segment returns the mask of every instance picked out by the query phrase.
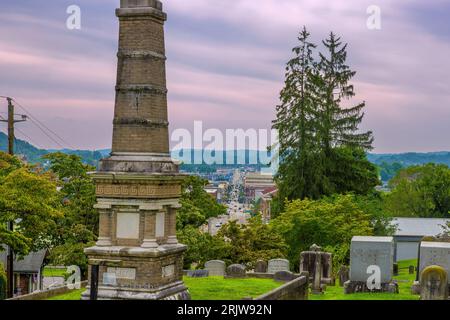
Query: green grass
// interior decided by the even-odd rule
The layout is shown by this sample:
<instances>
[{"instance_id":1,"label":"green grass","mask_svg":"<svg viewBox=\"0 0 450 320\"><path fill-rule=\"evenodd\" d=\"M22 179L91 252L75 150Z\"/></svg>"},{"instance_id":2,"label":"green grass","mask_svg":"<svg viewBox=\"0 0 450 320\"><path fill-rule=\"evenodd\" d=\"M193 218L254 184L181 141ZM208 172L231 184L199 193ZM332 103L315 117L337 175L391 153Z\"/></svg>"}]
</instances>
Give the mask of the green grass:
<instances>
[{"instance_id":1,"label":"green grass","mask_svg":"<svg viewBox=\"0 0 450 320\"><path fill-rule=\"evenodd\" d=\"M223 277L193 278L185 277L184 281L190 292L193 300L240 300L245 297L256 297L268 292L282 285L281 284L270 279L255 279L251 278L245 279L224 279ZM80 300L83 289L81 289L62 295L54 297L47 300Z\"/></svg>"},{"instance_id":2,"label":"green grass","mask_svg":"<svg viewBox=\"0 0 450 320\"><path fill-rule=\"evenodd\" d=\"M67 270L65 269L58 269L49 267L45 267L44 270L44 277L64 277L66 273Z\"/></svg>"},{"instance_id":3,"label":"green grass","mask_svg":"<svg viewBox=\"0 0 450 320\"><path fill-rule=\"evenodd\" d=\"M185 277L184 281L190 292L193 300L240 300L245 297L251 297L255 298L272 290L280 286L282 284L269 279L256 279L252 278L244 279L224 279L223 277L193 278ZM404 261L399 263L399 275L393 278L399 283L399 294L379 293L362 293L345 295L343 287L335 286L328 286L324 295L310 295L309 300L419 300L419 296L411 294L411 287L415 279L415 274L410 275L407 268L411 265L416 265L416 260ZM67 294L51 298L50 300L80 300L83 289L76 290Z\"/></svg>"},{"instance_id":4,"label":"green grass","mask_svg":"<svg viewBox=\"0 0 450 320\"><path fill-rule=\"evenodd\" d=\"M257 297L274 289L282 285L283 284L270 279L256 279L252 278L242 279L224 279L223 277L193 278L185 277L184 280L186 285L189 289L193 300L240 300L246 297Z\"/></svg>"},{"instance_id":5,"label":"green grass","mask_svg":"<svg viewBox=\"0 0 450 320\"><path fill-rule=\"evenodd\" d=\"M334 287L328 286L325 293L322 295L310 295L309 300L418 300L421 298L417 295L411 295L411 288L416 276L415 274L410 275L408 268L411 265L417 265L417 260L406 261L399 262L399 275L393 278L399 283L399 294L381 293L358 293L345 295L343 287L336 286Z\"/></svg>"},{"instance_id":6,"label":"green grass","mask_svg":"<svg viewBox=\"0 0 450 320\"><path fill-rule=\"evenodd\" d=\"M81 300L81 297L82 293L87 289L78 289L80 290L75 290L68 293L47 299L48 300L57 300L61 301L66 300Z\"/></svg>"}]
</instances>

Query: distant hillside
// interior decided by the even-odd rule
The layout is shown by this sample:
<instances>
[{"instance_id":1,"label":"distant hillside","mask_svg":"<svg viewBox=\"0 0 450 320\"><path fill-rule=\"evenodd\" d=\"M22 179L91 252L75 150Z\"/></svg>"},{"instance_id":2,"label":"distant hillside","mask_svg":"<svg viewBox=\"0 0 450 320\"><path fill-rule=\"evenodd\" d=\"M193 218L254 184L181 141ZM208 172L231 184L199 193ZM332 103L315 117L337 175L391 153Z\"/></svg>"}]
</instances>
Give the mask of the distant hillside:
<instances>
[{"instance_id":1,"label":"distant hillside","mask_svg":"<svg viewBox=\"0 0 450 320\"><path fill-rule=\"evenodd\" d=\"M412 153L390 154L368 154L368 159L373 163L384 168L388 171L387 176L389 177L401 167L405 167L430 163L436 163L450 165L450 152L433 152L429 153ZM33 163L42 162L41 157L46 154L59 151L69 154L74 154L80 156L85 163L96 166L99 160L108 156L111 151L110 149L106 149L94 151L84 150L43 150L37 148L25 141L17 139L15 146L15 150L16 154L24 155L27 161ZM258 159L259 152L252 150L238 150L237 152L233 151L223 151L219 153L223 159L223 163L227 163L227 157L234 159L235 167L240 167L240 163L249 163L251 159ZM177 160L196 159L202 158L202 151L193 149L184 151L176 150L172 151L172 157ZM6 152L8 148L7 136L0 131L0 151ZM185 165L183 167L189 170L201 166L200 170L205 170L206 164L200 165Z\"/></svg>"},{"instance_id":2,"label":"distant hillside","mask_svg":"<svg viewBox=\"0 0 450 320\"><path fill-rule=\"evenodd\" d=\"M25 158L25 160L31 163L38 163L42 162L42 157L47 154L55 152L63 152L69 154L73 154L77 155L81 157L84 163L94 166L96 166L99 160L103 158L103 154L97 151L79 150L51 150L39 149L25 141L16 138L14 152L18 155L23 155ZM7 152L8 150L8 140L7 135L0 131L0 151Z\"/></svg>"},{"instance_id":3,"label":"distant hillside","mask_svg":"<svg viewBox=\"0 0 450 320\"><path fill-rule=\"evenodd\" d=\"M369 154L368 159L373 163L379 165L385 163L389 164L398 163L405 167L430 163L446 164L446 165L450 166L450 152L433 152L429 153L413 153L391 154Z\"/></svg>"}]
</instances>

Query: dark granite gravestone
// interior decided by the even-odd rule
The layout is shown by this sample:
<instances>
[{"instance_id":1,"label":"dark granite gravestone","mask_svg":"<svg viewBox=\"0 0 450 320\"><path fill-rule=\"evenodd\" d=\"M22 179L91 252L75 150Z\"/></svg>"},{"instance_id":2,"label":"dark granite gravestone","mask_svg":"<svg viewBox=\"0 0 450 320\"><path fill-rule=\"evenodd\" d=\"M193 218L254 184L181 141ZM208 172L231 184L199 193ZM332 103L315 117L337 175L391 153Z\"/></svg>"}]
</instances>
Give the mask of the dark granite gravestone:
<instances>
[{"instance_id":1,"label":"dark granite gravestone","mask_svg":"<svg viewBox=\"0 0 450 320\"><path fill-rule=\"evenodd\" d=\"M267 273L268 265L267 261L262 260L258 260L255 265L254 273Z\"/></svg>"},{"instance_id":2,"label":"dark granite gravestone","mask_svg":"<svg viewBox=\"0 0 450 320\"><path fill-rule=\"evenodd\" d=\"M317 265L321 265L321 283L329 285L335 285L335 280L332 274L332 254L330 253L322 252L320 247L314 244L310 249L310 251L302 252L300 260L300 272L308 272L309 274L310 282L313 282L316 274L315 270ZM321 260L319 264L315 263L317 258Z\"/></svg>"},{"instance_id":3,"label":"dark granite gravestone","mask_svg":"<svg viewBox=\"0 0 450 320\"><path fill-rule=\"evenodd\" d=\"M393 268L393 274L394 276L398 276L399 274L399 267L398 263L394 263Z\"/></svg>"},{"instance_id":4,"label":"dark granite gravestone","mask_svg":"<svg viewBox=\"0 0 450 320\"><path fill-rule=\"evenodd\" d=\"M187 271L187 276L190 277L195 278L199 278L208 277L209 275L209 271L207 270L191 270Z\"/></svg>"},{"instance_id":5,"label":"dark granite gravestone","mask_svg":"<svg viewBox=\"0 0 450 320\"><path fill-rule=\"evenodd\" d=\"M229 278L245 278L246 276L246 270L244 266L239 264L233 264L235 265L230 265L226 270L226 277Z\"/></svg>"}]
</instances>

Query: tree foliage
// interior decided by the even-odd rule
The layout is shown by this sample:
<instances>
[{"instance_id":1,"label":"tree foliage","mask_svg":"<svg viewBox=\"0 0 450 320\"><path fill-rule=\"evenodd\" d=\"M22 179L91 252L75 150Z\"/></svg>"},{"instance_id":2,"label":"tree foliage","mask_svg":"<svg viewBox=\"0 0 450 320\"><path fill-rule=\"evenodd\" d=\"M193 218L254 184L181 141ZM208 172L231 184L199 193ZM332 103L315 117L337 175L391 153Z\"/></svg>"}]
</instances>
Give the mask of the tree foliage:
<instances>
[{"instance_id":1,"label":"tree foliage","mask_svg":"<svg viewBox=\"0 0 450 320\"><path fill-rule=\"evenodd\" d=\"M52 234L52 242L53 246L49 258L52 263L60 265L75 265L79 266L84 274L87 272L87 258L84 252L85 248L94 245L97 238L99 217L97 211L93 208L96 200L95 193L95 187L93 181L87 173L96 169L84 164L79 156L60 153L45 155L45 159L50 162L49 171L56 175L60 191L60 199L63 204L63 209L64 215L57 219L57 225Z\"/></svg>"},{"instance_id":2,"label":"tree foliage","mask_svg":"<svg viewBox=\"0 0 450 320\"><path fill-rule=\"evenodd\" d=\"M391 180L390 185L392 190L387 199L386 208L393 216L404 217L443 218L450 218L450 169L447 165L428 164L423 166L414 166L402 170Z\"/></svg>"},{"instance_id":3,"label":"tree foliage","mask_svg":"<svg viewBox=\"0 0 450 320\"><path fill-rule=\"evenodd\" d=\"M49 230L54 230L56 226L55 220L63 215L61 209L60 199L56 184L51 175L47 174L28 166L21 165L16 158L2 155L1 158L0 196L0 242L12 247L15 253L21 256L28 254L31 251L36 251L50 246L49 237ZM14 222L14 230L11 231L6 228L8 222Z\"/></svg>"},{"instance_id":4,"label":"tree foliage","mask_svg":"<svg viewBox=\"0 0 450 320\"><path fill-rule=\"evenodd\" d=\"M277 108L277 118L273 123L273 128L279 131L280 166L277 176L277 181L281 199L302 199L307 198L316 199L336 193L354 192L360 194L367 194L379 183L376 167L368 161L365 152L372 149L373 137L372 132L359 132L359 126L363 120L365 103L360 103L352 107L345 107L345 103L355 96L354 87L350 82L356 73L346 64L347 56L347 46L333 33L323 42L325 53L320 52L318 62L314 57L316 46L309 41L310 35L304 27L298 38L299 45L293 49L294 57L287 63L285 81L285 86L280 94L281 103Z\"/></svg>"},{"instance_id":5,"label":"tree foliage","mask_svg":"<svg viewBox=\"0 0 450 320\"><path fill-rule=\"evenodd\" d=\"M317 201L307 200L295 200L287 203L285 211L277 218L271 221L271 226L278 234L282 235L289 248L288 254L288 258L296 269L299 265L300 253L308 250L311 245L316 244L321 246L329 252L335 253L336 264L348 262L349 256L351 240L353 236L373 235L374 231L371 222L370 216L364 213L358 206L353 195L337 195L330 198L326 198Z\"/></svg>"}]
</instances>

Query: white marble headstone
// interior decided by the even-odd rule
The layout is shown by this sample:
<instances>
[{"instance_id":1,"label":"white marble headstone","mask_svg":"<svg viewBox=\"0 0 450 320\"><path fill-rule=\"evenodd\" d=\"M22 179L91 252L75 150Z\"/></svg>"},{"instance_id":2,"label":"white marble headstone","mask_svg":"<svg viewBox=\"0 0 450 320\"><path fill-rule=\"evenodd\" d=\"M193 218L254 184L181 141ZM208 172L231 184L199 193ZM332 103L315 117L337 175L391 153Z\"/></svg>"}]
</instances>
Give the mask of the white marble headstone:
<instances>
[{"instance_id":1,"label":"white marble headstone","mask_svg":"<svg viewBox=\"0 0 450 320\"><path fill-rule=\"evenodd\" d=\"M290 271L289 262L288 260L284 259L273 259L268 262L268 264L267 273L274 274L281 271Z\"/></svg>"},{"instance_id":2,"label":"white marble headstone","mask_svg":"<svg viewBox=\"0 0 450 320\"><path fill-rule=\"evenodd\" d=\"M354 237L351 242L350 269L350 280L353 281L366 282L373 273L368 273L369 267L374 266L379 266L381 273L381 283L387 283L391 282L393 274L394 254L394 241L393 237Z\"/></svg>"},{"instance_id":3,"label":"white marble headstone","mask_svg":"<svg viewBox=\"0 0 450 320\"><path fill-rule=\"evenodd\" d=\"M205 270L208 270L209 272L209 276L225 276L226 266L225 262L220 260L213 260L205 263Z\"/></svg>"}]
</instances>

